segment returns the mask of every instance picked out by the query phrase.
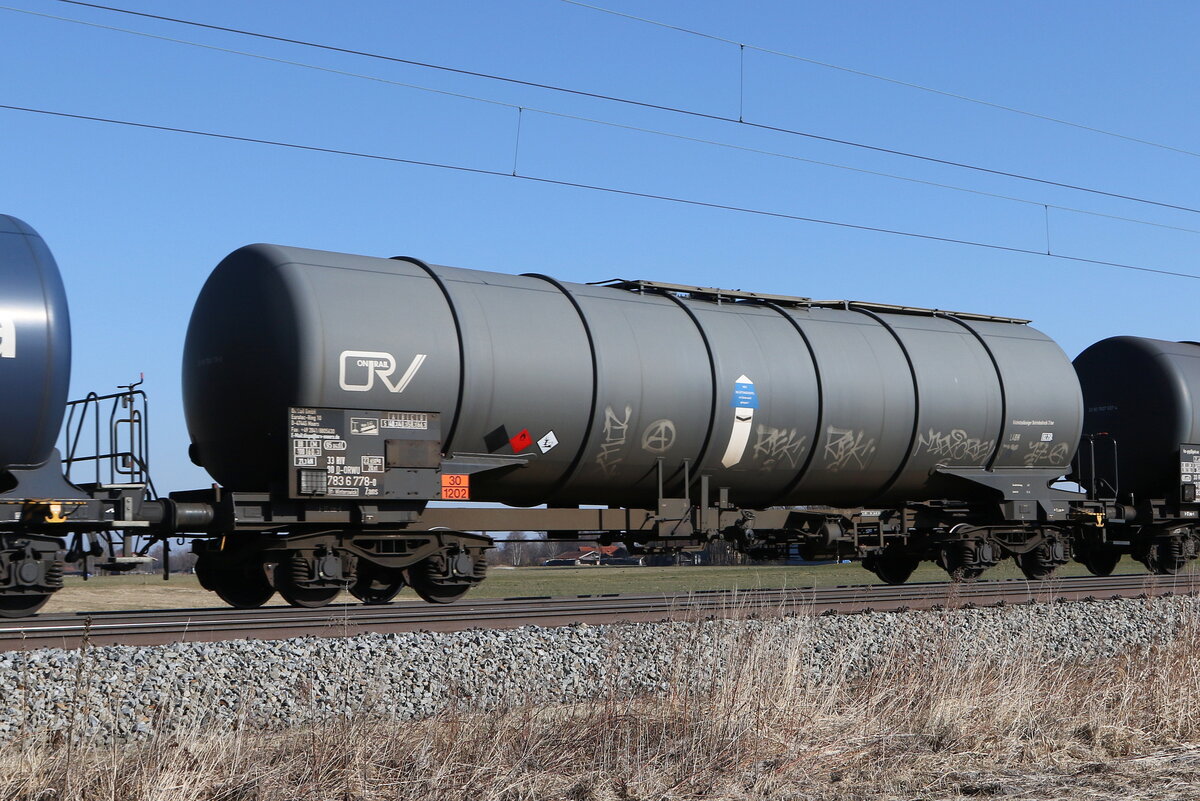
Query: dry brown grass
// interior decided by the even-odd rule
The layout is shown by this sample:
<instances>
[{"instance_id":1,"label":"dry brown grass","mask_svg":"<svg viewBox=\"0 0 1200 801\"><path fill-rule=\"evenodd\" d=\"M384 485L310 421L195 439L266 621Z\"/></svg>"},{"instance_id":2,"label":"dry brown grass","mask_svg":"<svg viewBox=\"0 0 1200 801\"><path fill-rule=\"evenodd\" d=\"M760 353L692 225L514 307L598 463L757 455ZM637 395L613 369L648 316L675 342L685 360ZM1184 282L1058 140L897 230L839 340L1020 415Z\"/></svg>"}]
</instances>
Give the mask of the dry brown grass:
<instances>
[{"instance_id":1,"label":"dry brown grass","mask_svg":"<svg viewBox=\"0 0 1200 801\"><path fill-rule=\"evenodd\" d=\"M435 718L410 723L356 716L274 734L243 727L227 732L162 735L137 743L104 746L68 732L53 742L33 731L6 746L0 759L0 797L16 799L137 799L228 801L415 799L571 799L575 801L624 801L628 799L923 799L998 797L1026 799L1200 798L1200 735L1200 627L1192 624L1168 645L1089 664L1048 663L1030 643L996 656L956 658L958 642L937 643L934 659L907 651L879 654L869 675L854 669L848 652L842 668L816 677L804 667L807 641L766 640L732 624L718 645L731 655L724 668L694 652L680 651L673 666L676 676L664 694L630 697L615 680L604 679L587 702L553 706L528 704L482 714L464 702Z\"/></svg>"}]
</instances>

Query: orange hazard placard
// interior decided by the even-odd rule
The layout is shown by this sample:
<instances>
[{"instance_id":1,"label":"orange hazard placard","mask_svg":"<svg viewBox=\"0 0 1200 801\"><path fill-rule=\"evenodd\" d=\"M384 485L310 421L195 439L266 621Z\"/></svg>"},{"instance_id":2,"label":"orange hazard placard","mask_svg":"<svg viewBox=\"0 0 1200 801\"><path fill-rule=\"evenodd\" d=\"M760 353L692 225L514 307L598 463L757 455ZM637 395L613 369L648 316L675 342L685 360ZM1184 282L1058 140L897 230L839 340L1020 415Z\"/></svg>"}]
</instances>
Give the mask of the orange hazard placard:
<instances>
[{"instance_id":1,"label":"orange hazard placard","mask_svg":"<svg viewBox=\"0 0 1200 801\"><path fill-rule=\"evenodd\" d=\"M461 474L443 474L441 477L441 499L446 500L470 500L469 475Z\"/></svg>"}]
</instances>

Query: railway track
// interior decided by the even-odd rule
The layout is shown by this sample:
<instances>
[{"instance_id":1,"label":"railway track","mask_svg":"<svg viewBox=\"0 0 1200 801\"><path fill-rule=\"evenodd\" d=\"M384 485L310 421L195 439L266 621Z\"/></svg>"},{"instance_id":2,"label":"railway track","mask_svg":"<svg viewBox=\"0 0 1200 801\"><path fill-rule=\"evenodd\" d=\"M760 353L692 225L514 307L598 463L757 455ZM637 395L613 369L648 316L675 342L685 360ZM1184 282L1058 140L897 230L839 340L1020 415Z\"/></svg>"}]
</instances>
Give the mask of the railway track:
<instances>
[{"instance_id":1,"label":"railway track","mask_svg":"<svg viewBox=\"0 0 1200 801\"><path fill-rule=\"evenodd\" d=\"M91 645L141 645L248 638L275 639L302 636L348 636L370 632L451 631L472 628L507 628L525 625L557 626L578 623L598 624L625 621L664 621L701 617L894 611L1047 602L1166 596L1200 593L1200 575L1162 576L1141 574L1104 577L1073 577L1034 582L1020 580L889 585L857 585L818 588L702 591L675 595L609 595L494 599L461 602L450 606L399 603L379 606L331 605L317 610L275 606L249 610L219 608L98 612L49 615L0 623L0 651L52 647L77 648L86 639Z\"/></svg>"}]
</instances>

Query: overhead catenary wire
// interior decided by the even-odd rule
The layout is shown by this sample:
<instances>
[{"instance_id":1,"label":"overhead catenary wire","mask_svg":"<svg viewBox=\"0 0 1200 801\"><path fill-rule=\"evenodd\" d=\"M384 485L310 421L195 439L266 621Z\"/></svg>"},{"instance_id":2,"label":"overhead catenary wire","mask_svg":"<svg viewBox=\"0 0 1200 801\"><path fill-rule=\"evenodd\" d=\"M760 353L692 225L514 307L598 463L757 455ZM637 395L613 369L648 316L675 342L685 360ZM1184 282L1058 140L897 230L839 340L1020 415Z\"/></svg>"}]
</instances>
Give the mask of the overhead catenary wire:
<instances>
[{"instance_id":1,"label":"overhead catenary wire","mask_svg":"<svg viewBox=\"0 0 1200 801\"><path fill-rule=\"evenodd\" d=\"M909 183L1044 208L1194 234L1200 234L1200 229L1069 206L919 178L736 144L730 142L676 133L669 131L511 103L488 98L314 64L94 22L7 6L0 6L1 10L187 46L357 79L473 102L511 109L517 112L517 123L514 147L514 170L519 149L522 117L525 112L716 147Z\"/></svg>"},{"instance_id":2,"label":"overhead catenary wire","mask_svg":"<svg viewBox=\"0 0 1200 801\"><path fill-rule=\"evenodd\" d=\"M1195 280L1200 280L1200 275L1146 266L1054 253L1045 253L1040 250L861 224L674 196L525 174L513 175L506 171L414 159L193 129L6 104L0 104L0 109L67 119L92 122L238 142L447 170L470 174L495 177L673 203L691 206L884 234L909 238L988 249L1003 252L1029 255L1071 262Z\"/></svg>"},{"instance_id":3,"label":"overhead catenary wire","mask_svg":"<svg viewBox=\"0 0 1200 801\"><path fill-rule=\"evenodd\" d=\"M594 99L696 118L737 125L834 144L1002 177L1191 213L1200 213L1200 208L1166 202L1003 170L835 137L695 110L494 74L355 49L156 14L78 0L56 0L61 3L262 39L390 62Z\"/></svg>"},{"instance_id":4,"label":"overhead catenary wire","mask_svg":"<svg viewBox=\"0 0 1200 801\"><path fill-rule=\"evenodd\" d=\"M674 24L608 8L579 0L559 0L564 3L621 18L681 33L739 47L742 53L747 49L853 75L1023 116L1189 156L1200 157L1200 152L1073 121L971 96L804 56L794 53L752 44ZM744 62L740 68L744 73Z\"/></svg>"}]
</instances>

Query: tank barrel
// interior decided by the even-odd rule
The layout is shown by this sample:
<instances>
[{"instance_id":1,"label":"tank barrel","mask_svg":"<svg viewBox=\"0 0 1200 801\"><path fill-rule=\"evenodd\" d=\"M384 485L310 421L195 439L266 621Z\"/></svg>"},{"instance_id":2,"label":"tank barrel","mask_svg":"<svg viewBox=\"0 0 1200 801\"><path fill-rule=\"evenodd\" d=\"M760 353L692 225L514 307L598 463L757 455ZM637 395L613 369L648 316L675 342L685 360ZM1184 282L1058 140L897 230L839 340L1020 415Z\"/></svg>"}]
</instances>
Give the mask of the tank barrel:
<instances>
[{"instance_id":1,"label":"tank barrel","mask_svg":"<svg viewBox=\"0 0 1200 801\"><path fill-rule=\"evenodd\" d=\"M183 366L185 413L196 459L223 487L246 492L279 485L294 461L321 457L290 452L286 415L289 406L440 414L443 452L521 457L524 467L473 477L471 499L517 505L649 505L663 495L692 498L704 477L744 506L823 504L851 506L962 495L962 484L938 470L1067 469L1078 443L1083 407L1070 361L1055 342L1023 321L922 309L640 282L599 285L568 283L540 275L512 275L432 265L413 259L387 259L255 244L232 253L214 270L201 293L189 323Z\"/></svg>"}]
</instances>

